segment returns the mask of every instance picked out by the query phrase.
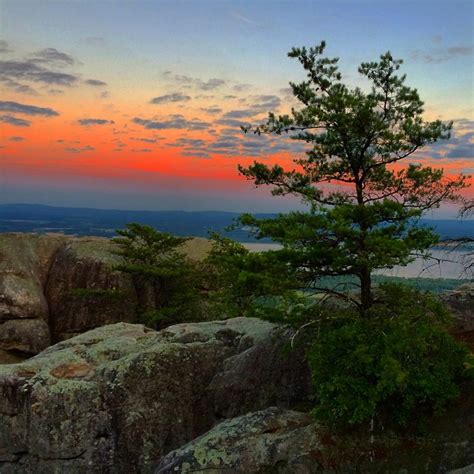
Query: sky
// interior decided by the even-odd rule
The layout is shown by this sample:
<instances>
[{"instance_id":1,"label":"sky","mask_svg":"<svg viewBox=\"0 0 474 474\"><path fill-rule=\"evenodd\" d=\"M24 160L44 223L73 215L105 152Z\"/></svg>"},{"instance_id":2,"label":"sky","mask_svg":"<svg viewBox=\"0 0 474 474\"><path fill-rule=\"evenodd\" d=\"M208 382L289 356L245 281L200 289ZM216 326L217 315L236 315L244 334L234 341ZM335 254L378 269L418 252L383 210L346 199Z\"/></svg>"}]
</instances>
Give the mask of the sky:
<instances>
[{"instance_id":1,"label":"sky","mask_svg":"<svg viewBox=\"0 0 474 474\"><path fill-rule=\"evenodd\" d=\"M263 212L286 211L301 206L295 198L272 197L268 188L258 188L238 175L237 164L247 165L256 160L290 167L293 159L304 154L304 146L278 137L243 135L240 124L260 122L270 110L285 114L296 104L287 83L305 79L300 65L286 54L294 46L313 46L326 39L328 56L337 56L344 81L353 86L365 86L356 69L361 62L375 60L388 49L395 57L405 59L402 72L407 74L407 86L416 87L425 103L425 119L454 120L452 140L420 151L413 160L445 169L447 174L474 173L473 38L474 3L470 0L408 0L252 1L198 0L188 1L0 0L0 203L36 203L63 206L126 209L171 210L217 210ZM454 217L456 210L448 205L435 216Z\"/></svg>"}]
</instances>

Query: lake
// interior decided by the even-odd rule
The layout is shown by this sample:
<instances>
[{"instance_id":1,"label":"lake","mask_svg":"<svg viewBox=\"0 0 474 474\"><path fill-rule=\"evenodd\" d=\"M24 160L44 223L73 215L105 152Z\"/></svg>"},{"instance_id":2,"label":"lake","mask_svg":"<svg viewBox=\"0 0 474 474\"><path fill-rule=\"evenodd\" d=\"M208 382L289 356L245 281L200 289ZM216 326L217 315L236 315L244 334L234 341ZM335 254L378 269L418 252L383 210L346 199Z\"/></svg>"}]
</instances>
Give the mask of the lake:
<instances>
[{"instance_id":1,"label":"lake","mask_svg":"<svg viewBox=\"0 0 474 474\"><path fill-rule=\"evenodd\" d=\"M473 261L473 249L465 250L452 250L435 248L431 252L433 258L428 260L418 259L406 266L395 267L392 269L381 270L375 273L382 275L393 276L407 278L429 278L452 279L472 279L474 276L473 269L468 270L464 269L468 260ZM276 250L282 246L274 243L242 243L245 247L252 251Z\"/></svg>"}]
</instances>

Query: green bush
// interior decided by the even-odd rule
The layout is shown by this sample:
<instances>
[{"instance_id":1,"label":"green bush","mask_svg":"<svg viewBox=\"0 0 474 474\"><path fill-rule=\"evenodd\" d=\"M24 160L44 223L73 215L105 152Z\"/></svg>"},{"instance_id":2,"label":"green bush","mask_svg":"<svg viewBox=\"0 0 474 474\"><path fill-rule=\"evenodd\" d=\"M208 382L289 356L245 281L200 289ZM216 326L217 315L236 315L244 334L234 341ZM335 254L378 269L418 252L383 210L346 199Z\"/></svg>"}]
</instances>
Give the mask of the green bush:
<instances>
[{"instance_id":1,"label":"green bush","mask_svg":"<svg viewBox=\"0 0 474 474\"><path fill-rule=\"evenodd\" d=\"M278 310L278 303L289 298L295 288L299 288L299 283L293 278L286 263L278 258L279 253L273 251L259 252L251 252L239 243L215 233L211 235L212 247L208 255L201 264L200 271L202 275L206 275L207 293L207 306L209 314L216 318L246 316L254 316L272 318Z\"/></svg>"},{"instance_id":2,"label":"green bush","mask_svg":"<svg viewBox=\"0 0 474 474\"><path fill-rule=\"evenodd\" d=\"M458 384L464 373L467 350L453 339L447 331L449 315L441 303L432 297L400 285L382 285L378 295L378 301L364 318L354 311L353 317L321 323L308 349L308 358L311 369L316 405L313 412L319 420L333 425L350 426L372 421L384 424L394 422L399 425L405 425L442 408L459 395Z\"/></svg>"}]
</instances>

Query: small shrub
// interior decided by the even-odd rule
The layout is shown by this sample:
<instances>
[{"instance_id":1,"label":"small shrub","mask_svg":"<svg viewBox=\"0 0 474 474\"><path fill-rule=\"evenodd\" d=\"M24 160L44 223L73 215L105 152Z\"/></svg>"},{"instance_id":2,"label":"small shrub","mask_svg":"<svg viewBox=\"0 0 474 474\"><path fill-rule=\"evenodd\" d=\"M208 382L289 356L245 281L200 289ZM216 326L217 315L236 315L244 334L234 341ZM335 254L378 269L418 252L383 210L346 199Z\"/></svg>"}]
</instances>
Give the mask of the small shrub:
<instances>
[{"instance_id":1,"label":"small shrub","mask_svg":"<svg viewBox=\"0 0 474 474\"><path fill-rule=\"evenodd\" d=\"M364 318L355 312L351 319L333 320L319 327L319 336L315 336L307 352L312 374L316 406L313 412L320 421L341 426L350 426L372 421L404 425L420 419L425 415L441 409L459 395L458 384L464 373L467 350L448 334L449 314L440 302L429 296L399 285L383 285L378 295L379 301Z\"/></svg>"}]
</instances>

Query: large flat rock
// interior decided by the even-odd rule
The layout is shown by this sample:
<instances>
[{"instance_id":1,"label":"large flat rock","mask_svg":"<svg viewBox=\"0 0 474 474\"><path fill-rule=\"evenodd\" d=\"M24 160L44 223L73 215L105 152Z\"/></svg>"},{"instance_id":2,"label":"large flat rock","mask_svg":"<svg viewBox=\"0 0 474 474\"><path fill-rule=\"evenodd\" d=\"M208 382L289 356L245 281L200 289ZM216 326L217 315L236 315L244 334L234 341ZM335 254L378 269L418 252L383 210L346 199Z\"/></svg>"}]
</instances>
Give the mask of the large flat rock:
<instances>
[{"instance_id":1,"label":"large flat rock","mask_svg":"<svg viewBox=\"0 0 474 474\"><path fill-rule=\"evenodd\" d=\"M166 453L181 446L209 429L227 413L237 416L248 410L258 410L274 404L288 407L288 401L297 402L308 390L309 374L305 363L294 355L290 363L281 348L288 335L270 323L250 318L238 318L225 321L176 325L157 333L140 325L120 323L99 328L59 343L23 363L0 366L0 473L81 473L85 472L138 473L146 472ZM242 387L238 386L239 369L250 370L239 359L246 354L257 356L250 371L262 382L254 385L247 383L247 374L241 373ZM260 362L259 352L264 352L273 362L273 379L267 375L268 365ZM232 373L233 386L228 390L217 382ZM288 385L281 384L282 377L293 382Z\"/></svg>"}]
</instances>

